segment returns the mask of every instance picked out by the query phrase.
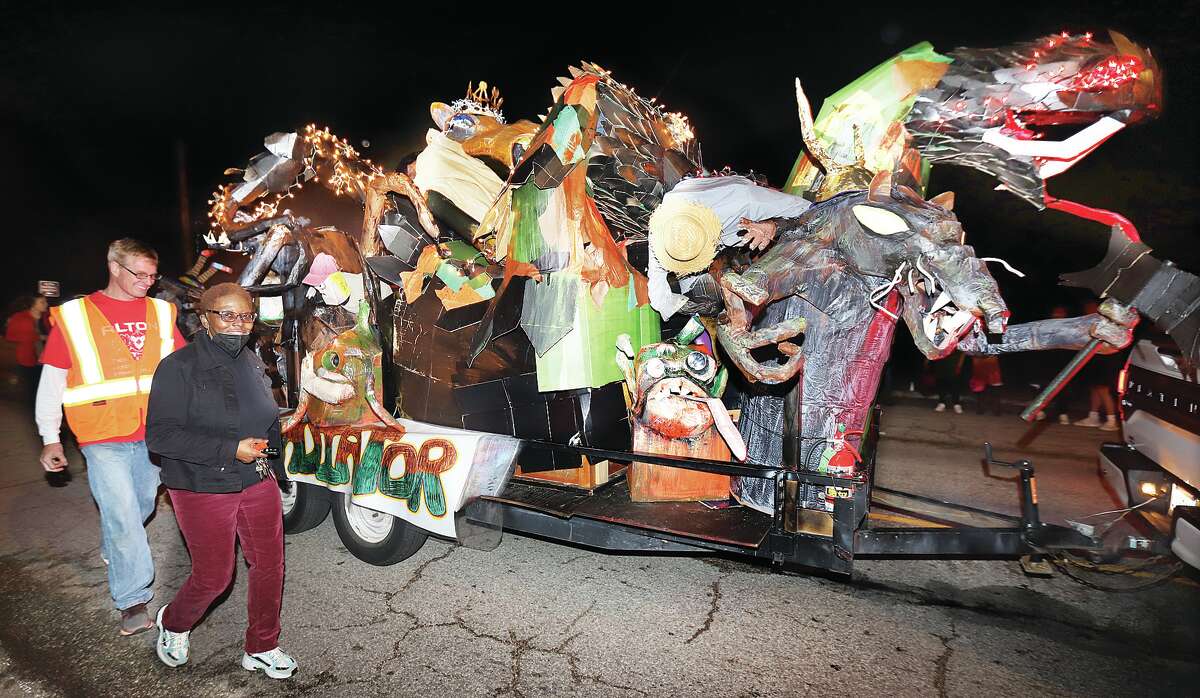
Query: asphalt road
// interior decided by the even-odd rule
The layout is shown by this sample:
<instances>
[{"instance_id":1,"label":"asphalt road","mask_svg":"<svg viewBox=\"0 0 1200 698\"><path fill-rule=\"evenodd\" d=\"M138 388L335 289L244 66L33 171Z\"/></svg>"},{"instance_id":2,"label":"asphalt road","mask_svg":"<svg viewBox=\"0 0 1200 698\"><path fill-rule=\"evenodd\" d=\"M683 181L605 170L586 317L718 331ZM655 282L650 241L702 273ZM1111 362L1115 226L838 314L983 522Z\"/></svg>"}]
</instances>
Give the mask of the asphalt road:
<instances>
[{"instance_id":1,"label":"asphalt road","mask_svg":"<svg viewBox=\"0 0 1200 698\"><path fill-rule=\"evenodd\" d=\"M245 568L239 564L236 586L192 634L192 659L187 666L170 670L155 659L152 634L118 638L98 550L97 523L78 452L71 455L75 481L60 490L46 487L36 463L37 439L27 415L14 403L0 401L0 433L7 456L0 476L0 694L43 696L249 696L253 695L458 696L740 696L862 693L902 696L1193 694L1200 672L1200 588L1193 574L1138 593L1114 594L1089 589L1061 576L1026 578L1013 561L858 561L853 579L781 574L735 559L670 556L615 556L508 534L498 550L484 553L432 540L410 560L386 569L360 563L342 548L330 523L288 539L282 644L301 664L293 680L277 681L243 671L238 663L245 616ZM926 406L908 405L888 409L877 477L879 483L1002 511L1017 510L1013 481L979 466L979 441L992 439L1006 456L1021 450L1037 464L1044 518L1056 520L1114 508L1095 476L1094 447L1107 436L1094 430L1048 425L1032 438L1015 416L935 415ZM165 496L148 528L158 570L156 604L169 599L185 578L190 564Z\"/></svg>"}]
</instances>

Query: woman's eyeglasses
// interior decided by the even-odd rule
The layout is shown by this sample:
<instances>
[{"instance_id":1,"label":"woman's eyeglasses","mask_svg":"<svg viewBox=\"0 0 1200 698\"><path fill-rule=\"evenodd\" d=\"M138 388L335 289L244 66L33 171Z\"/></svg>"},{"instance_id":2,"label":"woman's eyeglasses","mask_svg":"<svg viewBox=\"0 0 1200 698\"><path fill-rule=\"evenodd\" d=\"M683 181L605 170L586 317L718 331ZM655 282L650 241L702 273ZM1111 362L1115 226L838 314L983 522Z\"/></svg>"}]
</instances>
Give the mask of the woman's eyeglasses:
<instances>
[{"instance_id":1,"label":"woman's eyeglasses","mask_svg":"<svg viewBox=\"0 0 1200 698\"><path fill-rule=\"evenodd\" d=\"M216 310L208 309L204 311L210 313L217 315L223 322L232 323L237 321L246 322L252 322L258 317L256 312L241 313L225 310Z\"/></svg>"},{"instance_id":2,"label":"woman's eyeglasses","mask_svg":"<svg viewBox=\"0 0 1200 698\"><path fill-rule=\"evenodd\" d=\"M162 274L150 274L137 272L133 270L121 263L117 262L119 266L120 266L134 276L138 280L143 282L148 281L154 282L161 278Z\"/></svg>"}]
</instances>

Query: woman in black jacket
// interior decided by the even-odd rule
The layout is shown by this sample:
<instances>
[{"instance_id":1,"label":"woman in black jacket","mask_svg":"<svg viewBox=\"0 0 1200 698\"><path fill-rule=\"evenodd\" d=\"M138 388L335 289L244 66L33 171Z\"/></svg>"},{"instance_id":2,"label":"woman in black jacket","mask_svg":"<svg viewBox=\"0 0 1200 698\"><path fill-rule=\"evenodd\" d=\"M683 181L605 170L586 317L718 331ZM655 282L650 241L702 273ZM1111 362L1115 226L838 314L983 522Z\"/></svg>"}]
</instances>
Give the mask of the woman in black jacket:
<instances>
[{"instance_id":1,"label":"woman in black jacket","mask_svg":"<svg viewBox=\"0 0 1200 698\"><path fill-rule=\"evenodd\" d=\"M235 539L239 540L249 566L248 623L241 666L248 670L261 670L272 678L288 678L294 671L297 663L278 647L279 621L284 569L280 482L286 482L279 457L280 425L264 364L246 345L256 316L250 295L237 284L225 283L206 290L199 303L204 331L197 334L194 342L163 359L154 375L147 415L147 446L159 459L161 474L192 559L191 573L172 601L159 610L157 656L172 668L188 662L190 632L214 600L230 586L235 562Z\"/></svg>"}]
</instances>

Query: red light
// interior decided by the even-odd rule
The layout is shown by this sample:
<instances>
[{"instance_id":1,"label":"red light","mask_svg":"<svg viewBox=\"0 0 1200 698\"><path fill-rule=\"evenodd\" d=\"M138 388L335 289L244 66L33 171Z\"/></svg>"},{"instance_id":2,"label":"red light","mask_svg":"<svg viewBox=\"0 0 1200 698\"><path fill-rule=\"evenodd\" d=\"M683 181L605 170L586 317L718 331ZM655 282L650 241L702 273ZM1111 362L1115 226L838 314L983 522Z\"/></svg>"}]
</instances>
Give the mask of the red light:
<instances>
[{"instance_id":1,"label":"red light","mask_svg":"<svg viewBox=\"0 0 1200 698\"><path fill-rule=\"evenodd\" d=\"M1071 88L1080 91L1099 91L1117 88L1137 78L1143 67L1143 63L1138 57L1123 55L1112 57L1079 74L1072 83Z\"/></svg>"},{"instance_id":2,"label":"red light","mask_svg":"<svg viewBox=\"0 0 1200 698\"><path fill-rule=\"evenodd\" d=\"M1127 389L1129 372L1128 366L1124 366L1120 371L1118 377L1117 389L1118 395L1123 397Z\"/></svg>"}]
</instances>

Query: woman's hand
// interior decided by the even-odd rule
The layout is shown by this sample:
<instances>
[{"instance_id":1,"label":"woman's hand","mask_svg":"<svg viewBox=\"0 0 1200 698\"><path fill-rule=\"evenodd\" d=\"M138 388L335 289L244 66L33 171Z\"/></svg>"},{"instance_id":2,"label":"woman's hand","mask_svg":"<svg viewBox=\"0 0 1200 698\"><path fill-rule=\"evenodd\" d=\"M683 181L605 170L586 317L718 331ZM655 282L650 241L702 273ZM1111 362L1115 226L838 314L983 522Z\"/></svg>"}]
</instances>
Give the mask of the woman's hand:
<instances>
[{"instance_id":1,"label":"woman's hand","mask_svg":"<svg viewBox=\"0 0 1200 698\"><path fill-rule=\"evenodd\" d=\"M261 450L267 447L268 441L264 438L252 437L248 437L241 440L238 444L237 450L235 454L236 459L244 463L251 463L261 456Z\"/></svg>"}]
</instances>

